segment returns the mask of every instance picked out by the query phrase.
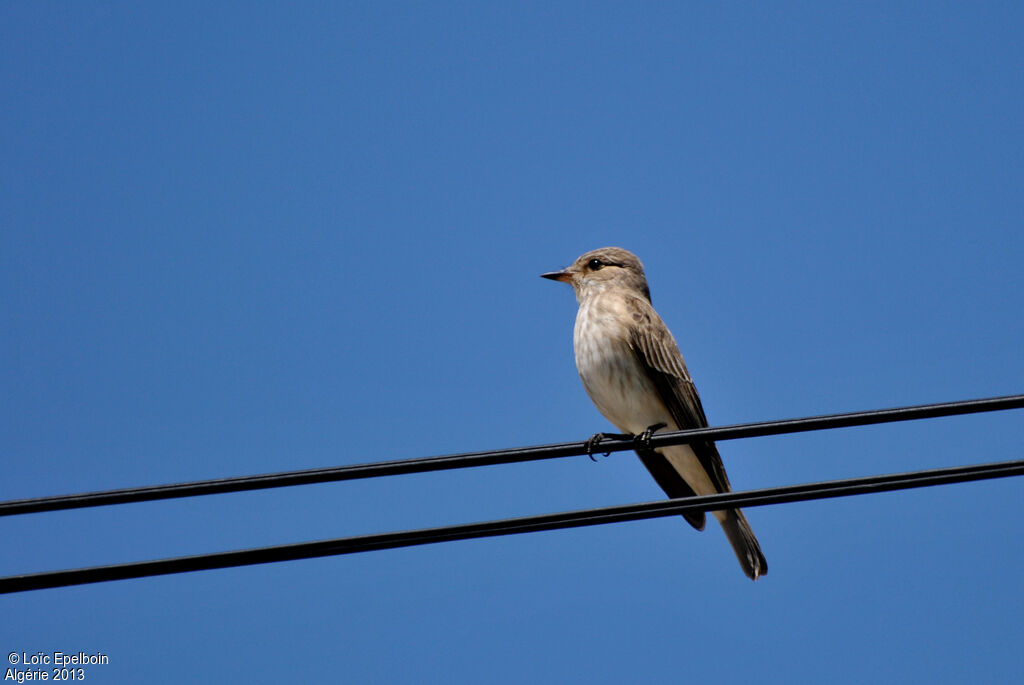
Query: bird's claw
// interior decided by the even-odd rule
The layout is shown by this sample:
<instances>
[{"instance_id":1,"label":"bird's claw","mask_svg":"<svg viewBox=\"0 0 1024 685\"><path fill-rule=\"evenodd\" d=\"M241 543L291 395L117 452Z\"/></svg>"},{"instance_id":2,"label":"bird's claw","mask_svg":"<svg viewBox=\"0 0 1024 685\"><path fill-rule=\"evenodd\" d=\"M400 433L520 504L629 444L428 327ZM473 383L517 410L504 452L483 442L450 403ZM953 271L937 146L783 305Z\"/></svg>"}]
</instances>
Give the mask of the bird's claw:
<instances>
[{"instance_id":1,"label":"bird's claw","mask_svg":"<svg viewBox=\"0 0 1024 685\"><path fill-rule=\"evenodd\" d=\"M596 462L594 455L595 448L606 438L605 433L596 433L585 441L586 452L587 456L593 461ZM604 456L609 456L611 452L605 452Z\"/></svg>"},{"instance_id":2,"label":"bird's claw","mask_svg":"<svg viewBox=\"0 0 1024 685\"><path fill-rule=\"evenodd\" d=\"M596 462L594 454L601 442L608 439L612 439L625 440L632 439L639 450L650 450L650 441L653 433L667 426L664 422L653 424L638 435L622 434L596 433L584 442L587 456L592 460ZM611 452L607 451L602 454L607 457Z\"/></svg>"},{"instance_id":3,"label":"bird's claw","mask_svg":"<svg viewBox=\"0 0 1024 685\"><path fill-rule=\"evenodd\" d=\"M622 434L596 433L584 442L586 453L591 460L596 462L594 452L601 442L607 439L628 439L633 436ZM609 451L602 453L605 457L609 456L611 452Z\"/></svg>"},{"instance_id":4,"label":"bird's claw","mask_svg":"<svg viewBox=\"0 0 1024 685\"><path fill-rule=\"evenodd\" d=\"M634 440L643 450L650 450L650 441L654 432L668 426L665 422L660 422L647 427L643 432L638 435L634 436Z\"/></svg>"}]
</instances>

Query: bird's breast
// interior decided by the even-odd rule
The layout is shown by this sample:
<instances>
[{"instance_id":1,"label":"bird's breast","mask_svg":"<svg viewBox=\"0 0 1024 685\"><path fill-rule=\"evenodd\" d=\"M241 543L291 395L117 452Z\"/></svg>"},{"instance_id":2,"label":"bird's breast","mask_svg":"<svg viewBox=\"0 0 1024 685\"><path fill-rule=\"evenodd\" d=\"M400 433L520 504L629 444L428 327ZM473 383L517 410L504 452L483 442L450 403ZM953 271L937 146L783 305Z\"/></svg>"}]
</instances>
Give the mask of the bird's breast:
<instances>
[{"instance_id":1,"label":"bird's breast","mask_svg":"<svg viewBox=\"0 0 1024 685\"><path fill-rule=\"evenodd\" d=\"M621 431L635 434L658 422L673 423L654 386L630 346L630 325L634 323L626 304L610 297L594 297L581 302L574 330L574 349L577 368L587 393L602 414Z\"/></svg>"}]
</instances>

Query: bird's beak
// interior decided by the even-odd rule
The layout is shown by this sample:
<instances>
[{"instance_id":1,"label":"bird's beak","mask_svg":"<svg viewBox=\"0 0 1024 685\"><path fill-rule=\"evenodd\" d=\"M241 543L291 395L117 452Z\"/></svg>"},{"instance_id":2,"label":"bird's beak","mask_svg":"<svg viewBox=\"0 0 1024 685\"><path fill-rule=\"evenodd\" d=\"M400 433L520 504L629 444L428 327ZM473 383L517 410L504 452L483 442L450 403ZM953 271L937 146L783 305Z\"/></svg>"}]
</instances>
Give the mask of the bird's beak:
<instances>
[{"instance_id":1,"label":"bird's beak","mask_svg":"<svg viewBox=\"0 0 1024 685\"><path fill-rule=\"evenodd\" d=\"M568 270L564 270L562 271L550 272L541 274L541 277L562 282L571 284L572 280L572 273Z\"/></svg>"}]
</instances>

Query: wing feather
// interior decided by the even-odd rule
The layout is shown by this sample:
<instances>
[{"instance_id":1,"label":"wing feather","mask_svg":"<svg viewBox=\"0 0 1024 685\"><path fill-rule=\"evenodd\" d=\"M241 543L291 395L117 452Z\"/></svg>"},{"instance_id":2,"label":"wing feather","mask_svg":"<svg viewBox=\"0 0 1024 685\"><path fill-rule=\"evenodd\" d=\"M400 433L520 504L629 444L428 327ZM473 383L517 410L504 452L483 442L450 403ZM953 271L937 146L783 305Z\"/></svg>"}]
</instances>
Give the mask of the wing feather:
<instances>
[{"instance_id":1,"label":"wing feather","mask_svg":"<svg viewBox=\"0 0 1024 685\"><path fill-rule=\"evenodd\" d=\"M629 301L635 325L631 327L630 345L636 357L654 384L660 397L680 429L707 427L708 423L698 394L674 338L648 302L637 296ZM731 488L720 455L713 441L694 442L690 445L718 492L727 492Z\"/></svg>"}]
</instances>

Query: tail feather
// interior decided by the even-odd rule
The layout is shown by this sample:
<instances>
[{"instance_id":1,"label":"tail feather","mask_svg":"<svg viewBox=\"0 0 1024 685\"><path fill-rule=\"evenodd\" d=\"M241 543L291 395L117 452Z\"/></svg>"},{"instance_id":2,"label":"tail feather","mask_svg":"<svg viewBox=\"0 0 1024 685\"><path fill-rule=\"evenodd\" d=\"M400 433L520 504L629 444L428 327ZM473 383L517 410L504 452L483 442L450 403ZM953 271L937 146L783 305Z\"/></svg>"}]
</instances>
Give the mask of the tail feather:
<instances>
[{"instance_id":1,"label":"tail feather","mask_svg":"<svg viewBox=\"0 0 1024 685\"><path fill-rule=\"evenodd\" d=\"M767 563L759 544L746 518L741 510L737 509L713 512L719 520L726 535L746 575L753 580L767 573Z\"/></svg>"}]
</instances>

